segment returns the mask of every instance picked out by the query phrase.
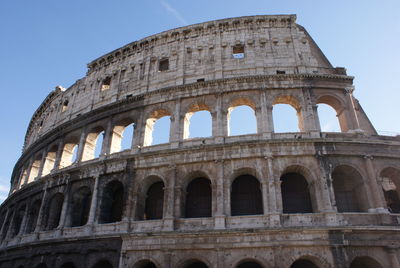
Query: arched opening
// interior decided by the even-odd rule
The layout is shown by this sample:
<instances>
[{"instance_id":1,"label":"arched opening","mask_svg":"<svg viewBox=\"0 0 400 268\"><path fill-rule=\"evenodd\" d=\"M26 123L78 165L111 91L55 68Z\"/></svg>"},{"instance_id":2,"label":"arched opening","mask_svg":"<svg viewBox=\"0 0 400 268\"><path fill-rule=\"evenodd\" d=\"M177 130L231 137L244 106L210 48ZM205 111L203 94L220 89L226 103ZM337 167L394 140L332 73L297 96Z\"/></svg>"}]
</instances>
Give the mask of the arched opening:
<instances>
[{"instance_id":1,"label":"arched opening","mask_svg":"<svg viewBox=\"0 0 400 268\"><path fill-rule=\"evenodd\" d=\"M231 136L240 135L253 134L257 133L257 121L254 108L248 105L244 105L240 104L240 105L230 107L228 110L228 135Z\"/></svg>"},{"instance_id":2,"label":"arched opening","mask_svg":"<svg viewBox=\"0 0 400 268\"><path fill-rule=\"evenodd\" d=\"M110 152L111 153L116 153L125 150L131 149L133 140L135 125L130 119L125 119L115 126L113 130Z\"/></svg>"},{"instance_id":3,"label":"arched opening","mask_svg":"<svg viewBox=\"0 0 400 268\"><path fill-rule=\"evenodd\" d=\"M312 261L305 259L298 259L300 260L296 260L290 267L291 268L317 268L319 267L312 262Z\"/></svg>"},{"instance_id":4,"label":"arched opening","mask_svg":"<svg viewBox=\"0 0 400 268\"><path fill-rule=\"evenodd\" d=\"M252 261L248 261L244 262L238 265L236 268L263 268L263 266L256 262Z\"/></svg>"},{"instance_id":5,"label":"arched opening","mask_svg":"<svg viewBox=\"0 0 400 268\"><path fill-rule=\"evenodd\" d=\"M145 204L144 217L142 217L146 220L158 219L162 219L163 218L163 214L164 192L164 184L161 180L157 182L153 183L149 188L147 192Z\"/></svg>"},{"instance_id":6,"label":"arched opening","mask_svg":"<svg viewBox=\"0 0 400 268\"><path fill-rule=\"evenodd\" d=\"M334 97L330 96L322 96L317 100L318 108L318 114L320 121L321 126L321 130L329 132L333 131L336 132L346 132L349 130L344 108L340 101Z\"/></svg>"},{"instance_id":7,"label":"arched opening","mask_svg":"<svg viewBox=\"0 0 400 268\"><path fill-rule=\"evenodd\" d=\"M8 209L10 210L9 213L10 215L6 217L6 220L3 226L2 234L1 235L1 239L4 240L7 236L9 229L9 225L10 227L11 220L13 216L13 209L12 207Z\"/></svg>"},{"instance_id":8,"label":"arched opening","mask_svg":"<svg viewBox=\"0 0 400 268\"><path fill-rule=\"evenodd\" d=\"M41 204L41 200L36 200L32 205L29 210L27 222L26 227L26 233L31 233L35 230L37 222Z\"/></svg>"},{"instance_id":9,"label":"arched opening","mask_svg":"<svg viewBox=\"0 0 400 268\"><path fill-rule=\"evenodd\" d=\"M148 146L156 144L167 143L169 142L170 126L171 118L169 112L165 110L158 110L153 112L151 116L146 120L145 133L144 142L143 146Z\"/></svg>"},{"instance_id":10,"label":"arched opening","mask_svg":"<svg viewBox=\"0 0 400 268\"><path fill-rule=\"evenodd\" d=\"M53 195L53 196L50 200L47 211L46 226L45 230L50 230L54 229L58 227L62 209L62 207L64 199L64 195L61 193L57 193Z\"/></svg>"},{"instance_id":11,"label":"arched opening","mask_svg":"<svg viewBox=\"0 0 400 268\"><path fill-rule=\"evenodd\" d=\"M185 268L208 268L208 266L204 263L200 261L194 261L190 262L183 267Z\"/></svg>"},{"instance_id":12,"label":"arched opening","mask_svg":"<svg viewBox=\"0 0 400 268\"><path fill-rule=\"evenodd\" d=\"M26 167L24 168L23 169L20 176L19 182L18 189L22 187L21 186L25 185L26 184L26 180L28 175L27 170L28 168Z\"/></svg>"},{"instance_id":13,"label":"arched opening","mask_svg":"<svg viewBox=\"0 0 400 268\"><path fill-rule=\"evenodd\" d=\"M380 176L382 181L382 188L386 202L387 207L390 213L400 213L400 197L399 199L400 193L400 170L390 167L385 169L381 172Z\"/></svg>"},{"instance_id":14,"label":"arched opening","mask_svg":"<svg viewBox=\"0 0 400 268\"><path fill-rule=\"evenodd\" d=\"M90 207L91 203L91 191L88 187L84 186L73 192L72 197L70 213L70 219L69 219L71 227L82 226L86 224L89 216Z\"/></svg>"},{"instance_id":15,"label":"arched opening","mask_svg":"<svg viewBox=\"0 0 400 268\"><path fill-rule=\"evenodd\" d=\"M185 116L184 123L184 129L183 136L184 139L193 138L204 137L208 137L212 136L212 119L211 114L208 107L204 105L197 105L191 109Z\"/></svg>"},{"instance_id":16,"label":"arched opening","mask_svg":"<svg viewBox=\"0 0 400 268\"><path fill-rule=\"evenodd\" d=\"M64 263L63 266L62 264L60 268L75 268L77 267L73 264L75 263L70 262L66 262L68 263Z\"/></svg>"},{"instance_id":17,"label":"arched opening","mask_svg":"<svg viewBox=\"0 0 400 268\"><path fill-rule=\"evenodd\" d=\"M104 129L101 127L96 127L90 131L86 138L82 156L82 161L87 161L96 158L100 157L102 151L102 147L104 135Z\"/></svg>"},{"instance_id":18,"label":"arched opening","mask_svg":"<svg viewBox=\"0 0 400 268\"><path fill-rule=\"evenodd\" d=\"M13 227L12 232L12 237L13 237L19 234L21 229L21 225L24 217L25 215L26 206L24 204L23 206L18 209L18 210L14 215Z\"/></svg>"},{"instance_id":19,"label":"arched opening","mask_svg":"<svg viewBox=\"0 0 400 268\"><path fill-rule=\"evenodd\" d=\"M45 176L49 174L54 168L55 166L56 156L58 148L58 146L57 145L53 145L47 153L43 167L42 175Z\"/></svg>"},{"instance_id":20,"label":"arched opening","mask_svg":"<svg viewBox=\"0 0 400 268\"><path fill-rule=\"evenodd\" d=\"M41 163L41 158L42 158L41 154L40 154L36 156L31 166L31 167L28 179L28 183L30 183L32 182L38 177Z\"/></svg>"},{"instance_id":21,"label":"arched opening","mask_svg":"<svg viewBox=\"0 0 400 268\"><path fill-rule=\"evenodd\" d=\"M109 261L105 260L100 260L100 261L96 263L93 267L94 268L113 268L113 266Z\"/></svg>"},{"instance_id":22,"label":"arched opening","mask_svg":"<svg viewBox=\"0 0 400 268\"><path fill-rule=\"evenodd\" d=\"M283 213L311 213L313 212L310 194L307 181L301 174L293 172L289 172L282 175L280 179L281 181L281 189L282 199Z\"/></svg>"},{"instance_id":23,"label":"arched opening","mask_svg":"<svg viewBox=\"0 0 400 268\"><path fill-rule=\"evenodd\" d=\"M337 114L334 108L327 104L326 104L320 103L322 104L318 104L318 114L321 130L323 132L341 132L340 125L338 119Z\"/></svg>"},{"instance_id":24,"label":"arched opening","mask_svg":"<svg viewBox=\"0 0 400 268\"><path fill-rule=\"evenodd\" d=\"M69 141L64 144L64 146L60 163L60 168L63 168L69 166L77 161L78 146L79 140L78 138L71 138Z\"/></svg>"},{"instance_id":25,"label":"arched opening","mask_svg":"<svg viewBox=\"0 0 400 268\"><path fill-rule=\"evenodd\" d=\"M352 167L343 165L336 167L332 173L333 187L336 201L336 205L338 212L359 212L368 211L368 203L365 194L362 176L361 176L359 172Z\"/></svg>"},{"instance_id":26,"label":"arched opening","mask_svg":"<svg viewBox=\"0 0 400 268\"><path fill-rule=\"evenodd\" d=\"M113 181L108 183L104 189L101 205L100 215L99 219L99 223L111 223L121 221L122 217L123 209L123 202L124 188L121 182L117 181Z\"/></svg>"},{"instance_id":27,"label":"arched opening","mask_svg":"<svg viewBox=\"0 0 400 268\"><path fill-rule=\"evenodd\" d=\"M256 215L263 214L262 194L261 189L261 185L257 178L253 176L249 175L242 175L234 179L231 188L231 216L250 215Z\"/></svg>"},{"instance_id":28,"label":"arched opening","mask_svg":"<svg viewBox=\"0 0 400 268\"><path fill-rule=\"evenodd\" d=\"M283 96L279 96L274 100L273 105L273 113L274 131L275 133L294 132L304 132L304 126L301 111L301 107L298 101L292 96L287 95Z\"/></svg>"},{"instance_id":29,"label":"arched opening","mask_svg":"<svg viewBox=\"0 0 400 268\"><path fill-rule=\"evenodd\" d=\"M133 268L157 268L157 267L154 263L149 260L142 260L134 264Z\"/></svg>"},{"instance_id":30,"label":"arched opening","mask_svg":"<svg viewBox=\"0 0 400 268\"><path fill-rule=\"evenodd\" d=\"M35 268L47 268L47 265L45 263L41 263L37 265L36 264Z\"/></svg>"},{"instance_id":31,"label":"arched opening","mask_svg":"<svg viewBox=\"0 0 400 268\"><path fill-rule=\"evenodd\" d=\"M363 257L357 257L351 262L350 267L351 268L382 268L382 266L377 261L370 257L365 256Z\"/></svg>"},{"instance_id":32,"label":"arched opening","mask_svg":"<svg viewBox=\"0 0 400 268\"><path fill-rule=\"evenodd\" d=\"M186 218L190 218L211 217L212 215L212 211L211 206L212 202L211 183L209 179L201 177L192 180L188 185L186 189L185 214Z\"/></svg>"}]
</instances>

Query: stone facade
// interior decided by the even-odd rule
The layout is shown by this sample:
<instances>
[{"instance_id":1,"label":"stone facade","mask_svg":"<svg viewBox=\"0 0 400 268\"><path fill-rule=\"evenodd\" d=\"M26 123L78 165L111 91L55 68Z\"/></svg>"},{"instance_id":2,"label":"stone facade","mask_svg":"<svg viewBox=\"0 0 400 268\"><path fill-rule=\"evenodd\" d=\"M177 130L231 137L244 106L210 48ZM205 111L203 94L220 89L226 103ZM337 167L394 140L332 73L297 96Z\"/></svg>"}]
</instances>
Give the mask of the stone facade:
<instances>
[{"instance_id":1,"label":"stone facade","mask_svg":"<svg viewBox=\"0 0 400 268\"><path fill-rule=\"evenodd\" d=\"M47 97L34 114L27 130L23 152L12 173L10 196L0 207L0 267L95 267L168 267L172 268L207 267L353 267L400 267L399 243L400 202L398 194L400 185L400 138L378 135L354 95L353 77L347 75L345 69L332 66L302 26L296 24L294 15L242 17L208 22L167 31L127 45L91 62L86 76L67 89L58 87ZM257 123L256 134L229 136L229 115L235 107L244 105L253 109ZM299 131L294 133L278 133L274 131L273 106L277 104L288 104L297 111ZM189 138L190 117L198 111L209 111L212 124L212 137ZM341 130L337 133L321 132L317 109L317 104L328 104L336 111ZM155 121L166 116L170 119L169 142L155 145L152 140ZM129 126L134 130L129 149L120 149Z\"/></svg>"}]
</instances>

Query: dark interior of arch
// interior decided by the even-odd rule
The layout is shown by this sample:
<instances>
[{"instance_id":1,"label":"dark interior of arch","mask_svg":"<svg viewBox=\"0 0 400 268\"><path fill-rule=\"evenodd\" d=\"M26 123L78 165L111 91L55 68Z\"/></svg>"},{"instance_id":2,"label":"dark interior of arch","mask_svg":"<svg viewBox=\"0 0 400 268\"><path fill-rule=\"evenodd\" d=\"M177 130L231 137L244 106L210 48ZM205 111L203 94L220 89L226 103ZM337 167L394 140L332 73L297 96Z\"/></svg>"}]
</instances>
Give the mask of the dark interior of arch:
<instances>
[{"instance_id":1,"label":"dark interior of arch","mask_svg":"<svg viewBox=\"0 0 400 268\"><path fill-rule=\"evenodd\" d=\"M308 260L304 259L301 259L296 261L289 267L292 268L317 268L319 267L312 262Z\"/></svg>"},{"instance_id":2,"label":"dark interior of arch","mask_svg":"<svg viewBox=\"0 0 400 268\"><path fill-rule=\"evenodd\" d=\"M16 213L14 217L13 231L12 236L15 236L19 234L21 228L21 224L24 216L25 214L26 207L25 205L19 209Z\"/></svg>"},{"instance_id":3,"label":"dark interior of arch","mask_svg":"<svg viewBox=\"0 0 400 268\"><path fill-rule=\"evenodd\" d=\"M382 266L375 260L369 257L357 257L351 262L350 267L351 268L382 268Z\"/></svg>"},{"instance_id":4,"label":"dark interior of arch","mask_svg":"<svg viewBox=\"0 0 400 268\"><path fill-rule=\"evenodd\" d=\"M261 265L255 262L245 262L237 266L237 268L264 268Z\"/></svg>"},{"instance_id":5,"label":"dark interior of arch","mask_svg":"<svg viewBox=\"0 0 400 268\"><path fill-rule=\"evenodd\" d=\"M333 171L332 176L334 193L335 195L336 205L338 212L362 212L361 203L358 196L361 195L360 186L362 183L362 179L358 173L353 168L347 167L338 167Z\"/></svg>"},{"instance_id":6,"label":"dark interior of arch","mask_svg":"<svg viewBox=\"0 0 400 268\"><path fill-rule=\"evenodd\" d=\"M36 264L35 268L47 268L47 265L45 263L41 263L37 265Z\"/></svg>"},{"instance_id":7,"label":"dark interior of arch","mask_svg":"<svg viewBox=\"0 0 400 268\"><path fill-rule=\"evenodd\" d=\"M155 219L162 219L163 215L164 190L164 183L160 181L155 183L151 185L147 192L147 195L145 205L145 214L143 218L146 219L150 220Z\"/></svg>"},{"instance_id":8,"label":"dark interior of arch","mask_svg":"<svg viewBox=\"0 0 400 268\"><path fill-rule=\"evenodd\" d=\"M102 198L100 214L99 223L111 223L121 221L122 217L123 207L123 200L124 188L121 182L117 181L113 181L109 183L105 187Z\"/></svg>"},{"instance_id":9,"label":"dark interior of arch","mask_svg":"<svg viewBox=\"0 0 400 268\"><path fill-rule=\"evenodd\" d=\"M4 224L3 230L1 236L3 241L6 238L8 231L9 226L11 222L11 219L13 215L12 211L11 213L10 211L11 215L9 216L7 216L7 218ZM11 207L10 209L12 209Z\"/></svg>"},{"instance_id":10,"label":"dark interior of arch","mask_svg":"<svg viewBox=\"0 0 400 268\"><path fill-rule=\"evenodd\" d=\"M46 226L46 230L50 230L54 229L58 227L61 214L62 207L64 199L64 195L60 193L57 193L51 198L48 209L47 216Z\"/></svg>"},{"instance_id":11,"label":"dark interior of arch","mask_svg":"<svg viewBox=\"0 0 400 268\"><path fill-rule=\"evenodd\" d=\"M211 204L212 206L211 182L206 178L196 178L191 181L188 185L186 191L185 214L186 218L211 217L212 213Z\"/></svg>"},{"instance_id":12,"label":"dark interior of arch","mask_svg":"<svg viewBox=\"0 0 400 268\"><path fill-rule=\"evenodd\" d=\"M59 268L75 268L77 267L73 264L75 263L69 262L65 263Z\"/></svg>"},{"instance_id":13,"label":"dark interior of arch","mask_svg":"<svg viewBox=\"0 0 400 268\"><path fill-rule=\"evenodd\" d=\"M283 213L313 213L312 206L310 195L308 188L308 184L305 178L301 175L297 173L285 173L281 178L281 189L282 197Z\"/></svg>"},{"instance_id":14,"label":"dark interior of arch","mask_svg":"<svg viewBox=\"0 0 400 268\"><path fill-rule=\"evenodd\" d=\"M400 199L398 194L396 190L391 190L387 191L384 191L384 195L387 205L388 208L391 213L400 213Z\"/></svg>"},{"instance_id":15,"label":"dark interior of arch","mask_svg":"<svg viewBox=\"0 0 400 268\"><path fill-rule=\"evenodd\" d=\"M198 261L194 261L196 262L193 262L185 266L185 268L208 268L208 266L202 262Z\"/></svg>"},{"instance_id":16,"label":"dark interior of arch","mask_svg":"<svg viewBox=\"0 0 400 268\"><path fill-rule=\"evenodd\" d=\"M142 261L141 261L137 263L132 267L134 268L157 268L157 267L153 262L146 260Z\"/></svg>"},{"instance_id":17,"label":"dark interior of arch","mask_svg":"<svg viewBox=\"0 0 400 268\"><path fill-rule=\"evenodd\" d=\"M95 268L113 268L113 266L109 261L105 260L102 260L98 262L92 267Z\"/></svg>"},{"instance_id":18,"label":"dark interior of arch","mask_svg":"<svg viewBox=\"0 0 400 268\"><path fill-rule=\"evenodd\" d=\"M70 214L71 220L71 226L73 227L78 226L82 226L86 224L89 216L90 207L91 203L91 190L87 187L80 187L73 195L71 206L71 216Z\"/></svg>"},{"instance_id":19,"label":"dark interior of arch","mask_svg":"<svg viewBox=\"0 0 400 268\"><path fill-rule=\"evenodd\" d=\"M35 230L37 222L41 204L41 202L40 200L36 200L32 205L29 210L28 215L27 223L26 228L26 233L31 233Z\"/></svg>"},{"instance_id":20,"label":"dark interior of arch","mask_svg":"<svg viewBox=\"0 0 400 268\"><path fill-rule=\"evenodd\" d=\"M261 190L261 186L257 178L253 176L249 175L241 175L234 180L232 184L231 193L231 216L248 215L256 215L263 214L262 195Z\"/></svg>"}]
</instances>

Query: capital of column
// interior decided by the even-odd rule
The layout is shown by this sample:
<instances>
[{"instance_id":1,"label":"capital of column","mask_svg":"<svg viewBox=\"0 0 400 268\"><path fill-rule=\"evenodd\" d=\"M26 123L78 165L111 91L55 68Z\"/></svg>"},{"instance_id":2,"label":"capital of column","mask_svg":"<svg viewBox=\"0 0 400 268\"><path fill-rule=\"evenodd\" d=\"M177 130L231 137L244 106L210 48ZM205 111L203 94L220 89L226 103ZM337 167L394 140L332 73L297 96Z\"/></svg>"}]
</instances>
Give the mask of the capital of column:
<instances>
[{"instance_id":1,"label":"capital of column","mask_svg":"<svg viewBox=\"0 0 400 268\"><path fill-rule=\"evenodd\" d=\"M375 158L371 155L364 155L363 158L367 160L372 160Z\"/></svg>"}]
</instances>

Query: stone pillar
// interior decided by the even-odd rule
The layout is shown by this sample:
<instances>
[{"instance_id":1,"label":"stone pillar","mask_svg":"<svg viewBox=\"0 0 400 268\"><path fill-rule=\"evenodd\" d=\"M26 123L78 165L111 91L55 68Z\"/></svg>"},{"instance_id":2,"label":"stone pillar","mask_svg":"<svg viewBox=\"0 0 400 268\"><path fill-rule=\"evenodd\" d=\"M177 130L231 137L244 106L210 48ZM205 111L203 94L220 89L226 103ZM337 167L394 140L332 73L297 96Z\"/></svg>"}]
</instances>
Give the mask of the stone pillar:
<instances>
[{"instance_id":1,"label":"stone pillar","mask_svg":"<svg viewBox=\"0 0 400 268\"><path fill-rule=\"evenodd\" d=\"M372 159L373 161L373 156L369 155L364 156L364 157L367 174L368 178L367 179L367 186L370 190L370 192L372 196L372 201L373 203L371 209L370 207L371 212L388 213L388 210L384 207L386 207L385 201L383 197L382 190L378 185L377 179L375 173L376 173L373 164Z\"/></svg>"},{"instance_id":2,"label":"stone pillar","mask_svg":"<svg viewBox=\"0 0 400 268\"><path fill-rule=\"evenodd\" d=\"M396 268L400 268L400 264L399 260L397 256L397 249L395 248L387 248L388 252L390 263L391 266L389 267Z\"/></svg>"},{"instance_id":3,"label":"stone pillar","mask_svg":"<svg viewBox=\"0 0 400 268\"><path fill-rule=\"evenodd\" d=\"M100 156L105 156L110 154L111 145L113 133L113 128L112 121L110 118L107 123L107 126L104 133L104 137L101 150Z\"/></svg>"},{"instance_id":4,"label":"stone pillar","mask_svg":"<svg viewBox=\"0 0 400 268\"><path fill-rule=\"evenodd\" d=\"M310 92L313 88L306 87L302 88L302 90L303 94L302 117L304 125L303 126L304 129L300 131L307 132L308 132L314 137L319 137L320 128L319 123L318 117L317 106L313 103L312 102L312 97Z\"/></svg>"},{"instance_id":5,"label":"stone pillar","mask_svg":"<svg viewBox=\"0 0 400 268\"><path fill-rule=\"evenodd\" d=\"M175 110L172 116L171 117L170 132L170 136L169 141L171 145L171 147L176 148L179 146L179 142L183 137L181 129L183 128L183 118L181 118L180 111L180 106L181 102L179 98L175 104Z\"/></svg>"},{"instance_id":6,"label":"stone pillar","mask_svg":"<svg viewBox=\"0 0 400 268\"><path fill-rule=\"evenodd\" d=\"M27 203L23 218L21 224L19 232L17 235L19 234L23 234L25 233L27 218L28 218L28 214L30 207L29 209L28 205ZM31 204L33 203L29 202L30 205L33 205ZM31 201L30 199L29 201Z\"/></svg>"},{"instance_id":7,"label":"stone pillar","mask_svg":"<svg viewBox=\"0 0 400 268\"><path fill-rule=\"evenodd\" d=\"M1 243L1 239L5 230L4 229L9 227L9 224L7 227L6 224L9 218L12 215L11 210L12 209L8 208L2 224L0 231L0 241Z\"/></svg>"},{"instance_id":8,"label":"stone pillar","mask_svg":"<svg viewBox=\"0 0 400 268\"><path fill-rule=\"evenodd\" d=\"M273 166L273 157L274 156L270 155L265 157L267 163L266 164L268 168L268 172L267 181L268 185L269 208L269 212L274 213L278 213L282 212L279 209L278 200L280 197L276 188L276 181Z\"/></svg>"},{"instance_id":9,"label":"stone pillar","mask_svg":"<svg viewBox=\"0 0 400 268\"><path fill-rule=\"evenodd\" d=\"M216 111L217 113L216 124L214 124L216 127L215 131L213 131L215 136L216 137L218 142L223 142L224 137L228 136L228 120L227 115L228 115L227 111L224 110L223 106L222 93L217 95L217 100Z\"/></svg>"},{"instance_id":10,"label":"stone pillar","mask_svg":"<svg viewBox=\"0 0 400 268\"><path fill-rule=\"evenodd\" d=\"M354 86L349 86L351 87L346 87L345 90L347 98L349 108L351 112L349 113L348 114L349 119L351 120L351 124L349 124L349 127L351 130L362 131L361 129L359 120L356 109L355 102L353 95L353 91L355 90Z\"/></svg>"},{"instance_id":11,"label":"stone pillar","mask_svg":"<svg viewBox=\"0 0 400 268\"><path fill-rule=\"evenodd\" d=\"M67 183L66 188L64 192L64 198L61 212L58 229L62 229L65 225L66 221L66 218L68 210L70 196L71 182L70 184L68 179L66 182Z\"/></svg>"},{"instance_id":12,"label":"stone pillar","mask_svg":"<svg viewBox=\"0 0 400 268\"><path fill-rule=\"evenodd\" d=\"M215 191L212 192L215 193L216 198L213 198L213 203L215 200L216 204L215 207L216 209L214 214L213 212L214 220L214 228L217 229L225 229L225 224L224 203L224 161L222 160L216 160L215 163L217 167L217 178L215 186L214 185Z\"/></svg>"},{"instance_id":13,"label":"stone pillar","mask_svg":"<svg viewBox=\"0 0 400 268\"><path fill-rule=\"evenodd\" d=\"M57 147L56 157L53 169L51 170L53 171L59 169L60 164L62 156L63 150L64 141L62 140L61 139L58 143L58 149Z\"/></svg>"},{"instance_id":14,"label":"stone pillar","mask_svg":"<svg viewBox=\"0 0 400 268\"><path fill-rule=\"evenodd\" d=\"M215 37L216 38L215 43L216 44L215 51L215 61L214 65L215 69L215 79L222 79L223 77L223 57L224 49L222 46L222 40L220 31L217 31L217 33Z\"/></svg>"},{"instance_id":15,"label":"stone pillar","mask_svg":"<svg viewBox=\"0 0 400 268\"><path fill-rule=\"evenodd\" d=\"M35 178L39 178L42 177L43 170L46 159L47 154L47 150L46 150L44 151L43 151L40 164L37 177Z\"/></svg>"},{"instance_id":16,"label":"stone pillar","mask_svg":"<svg viewBox=\"0 0 400 268\"><path fill-rule=\"evenodd\" d=\"M44 192L38 215L37 222L34 232L36 233L40 231L42 227L42 225L44 214L44 210L46 206L47 201L48 189L48 181L44 186Z\"/></svg>"},{"instance_id":17,"label":"stone pillar","mask_svg":"<svg viewBox=\"0 0 400 268\"><path fill-rule=\"evenodd\" d=\"M78 150L77 155L76 162L81 162L82 160L83 154L84 152L85 142L87 134L87 130L88 129L84 128L81 133L79 142L78 146Z\"/></svg>"},{"instance_id":18,"label":"stone pillar","mask_svg":"<svg viewBox=\"0 0 400 268\"><path fill-rule=\"evenodd\" d=\"M320 211L323 212L333 212L335 211L332 205L332 204L330 196L331 195L330 188L328 184L328 178L329 176L325 170L322 161L322 157L323 157L320 152L317 152L316 156L315 157L315 164L318 166L317 173L316 173L319 178L314 185L316 186L315 193L320 196L319 197L319 201L321 202L319 206Z\"/></svg>"},{"instance_id":19,"label":"stone pillar","mask_svg":"<svg viewBox=\"0 0 400 268\"><path fill-rule=\"evenodd\" d=\"M94 178L95 180L94 184L92 197L89 214L88 218L87 225L93 225L95 220L97 207L98 199L99 178L99 175L97 175Z\"/></svg>"},{"instance_id":20,"label":"stone pillar","mask_svg":"<svg viewBox=\"0 0 400 268\"><path fill-rule=\"evenodd\" d=\"M32 167L34 161L32 158L29 162L29 164L26 170L26 175L24 179L23 185L26 185L28 182L30 175Z\"/></svg>"},{"instance_id":21,"label":"stone pillar","mask_svg":"<svg viewBox=\"0 0 400 268\"><path fill-rule=\"evenodd\" d=\"M259 134L261 132L263 136L267 138L271 138L271 133L273 132L272 111L272 107L268 107L267 104L267 98L265 90L261 91L260 102L261 108L260 106L261 113L261 117L257 118L257 122L258 126L260 123L261 127Z\"/></svg>"},{"instance_id":22,"label":"stone pillar","mask_svg":"<svg viewBox=\"0 0 400 268\"><path fill-rule=\"evenodd\" d=\"M180 202L176 202L175 194L176 174L176 165L172 165L169 167L167 179L168 178L166 189L165 195L166 193L166 197L164 203L164 214L163 229L166 230L174 230L174 222L175 214L177 210L176 206L180 206Z\"/></svg>"}]
</instances>

